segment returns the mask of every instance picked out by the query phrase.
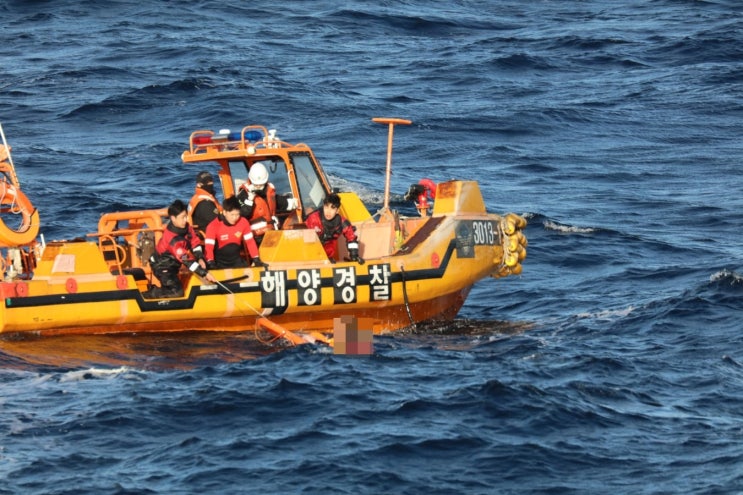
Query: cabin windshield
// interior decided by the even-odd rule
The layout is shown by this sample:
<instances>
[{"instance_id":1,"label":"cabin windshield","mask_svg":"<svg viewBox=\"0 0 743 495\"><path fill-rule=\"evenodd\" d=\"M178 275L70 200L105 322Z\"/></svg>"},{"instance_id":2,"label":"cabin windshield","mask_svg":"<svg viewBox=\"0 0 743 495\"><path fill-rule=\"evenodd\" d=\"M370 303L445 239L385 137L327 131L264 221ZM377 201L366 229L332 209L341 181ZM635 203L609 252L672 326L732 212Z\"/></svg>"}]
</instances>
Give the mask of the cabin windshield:
<instances>
[{"instance_id":1,"label":"cabin windshield","mask_svg":"<svg viewBox=\"0 0 743 495\"><path fill-rule=\"evenodd\" d=\"M295 173L302 206L305 214L319 208L326 194L322 181L317 170L313 165L310 155L307 153L292 153L290 157L294 168Z\"/></svg>"},{"instance_id":2,"label":"cabin windshield","mask_svg":"<svg viewBox=\"0 0 743 495\"><path fill-rule=\"evenodd\" d=\"M274 186L277 195L290 195L292 191L290 186L286 163L279 157L262 157L260 160L266 167L269 173L269 180ZM248 181L248 164L244 161L240 160L238 161L230 161L229 166L235 192L238 192L240 186Z\"/></svg>"}]
</instances>

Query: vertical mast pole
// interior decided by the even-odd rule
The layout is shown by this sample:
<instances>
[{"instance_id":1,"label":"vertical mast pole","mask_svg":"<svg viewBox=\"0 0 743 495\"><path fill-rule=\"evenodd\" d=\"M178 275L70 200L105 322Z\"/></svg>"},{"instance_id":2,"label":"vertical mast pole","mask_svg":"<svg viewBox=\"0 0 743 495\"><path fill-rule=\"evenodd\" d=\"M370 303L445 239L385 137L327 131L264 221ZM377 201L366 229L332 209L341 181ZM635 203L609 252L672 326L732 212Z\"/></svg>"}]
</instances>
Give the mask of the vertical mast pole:
<instances>
[{"instance_id":1,"label":"vertical mast pole","mask_svg":"<svg viewBox=\"0 0 743 495\"><path fill-rule=\"evenodd\" d=\"M405 119L393 118L373 118L372 121L383 124L388 124L388 136L387 151L386 168L385 185L384 202L382 212L387 212L389 209L389 205L391 182L391 174L392 150L393 144L394 126L397 124L409 125L413 122Z\"/></svg>"}]
</instances>

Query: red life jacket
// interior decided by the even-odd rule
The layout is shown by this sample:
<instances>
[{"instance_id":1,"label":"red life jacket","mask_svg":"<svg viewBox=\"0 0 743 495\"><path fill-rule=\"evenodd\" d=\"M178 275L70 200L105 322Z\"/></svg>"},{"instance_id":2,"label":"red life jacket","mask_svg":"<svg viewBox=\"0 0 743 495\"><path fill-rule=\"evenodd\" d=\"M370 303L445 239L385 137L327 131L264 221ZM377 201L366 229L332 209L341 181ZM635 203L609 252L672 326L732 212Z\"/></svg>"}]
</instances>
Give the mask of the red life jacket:
<instances>
[{"instance_id":1,"label":"red life jacket","mask_svg":"<svg viewBox=\"0 0 743 495\"><path fill-rule=\"evenodd\" d=\"M240 266L242 246L244 246L250 258L254 259L259 257L259 252L247 219L241 217L234 225L230 225L226 220L217 218L210 223L206 230L205 243L205 257L207 261L215 261L219 267L236 267Z\"/></svg>"},{"instance_id":2,"label":"red life jacket","mask_svg":"<svg viewBox=\"0 0 743 495\"><path fill-rule=\"evenodd\" d=\"M320 208L309 215L305 222L307 228L315 230L329 258L332 259L337 259L337 239L342 235L345 237L349 247L353 246L358 249L357 237L354 229L351 223L339 214L336 217L329 221L324 218L322 208Z\"/></svg>"},{"instance_id":3,"label":"red life jacket","mask_svg":"<svg viewBox=\"0 0 743 495\"><path fill-rule=\"evenodd\" d=\"M184 229L178 229L169 223L164 230L161 238L156 247L157 253L161 256L169 256L176 262L188 266L203 256L203 252L200 239L189 223Z\"/></svg>"}]
</instances>

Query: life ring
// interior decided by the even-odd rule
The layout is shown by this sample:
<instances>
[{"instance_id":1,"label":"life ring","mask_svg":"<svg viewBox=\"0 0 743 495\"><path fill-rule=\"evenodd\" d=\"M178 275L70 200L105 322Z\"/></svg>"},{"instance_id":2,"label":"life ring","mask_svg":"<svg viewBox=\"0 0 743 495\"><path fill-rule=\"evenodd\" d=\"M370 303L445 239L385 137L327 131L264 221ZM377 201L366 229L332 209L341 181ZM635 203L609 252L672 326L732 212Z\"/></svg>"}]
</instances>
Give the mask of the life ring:
<instances>
[{"instance_id":1,"label":"life ring","mask_svg":"<svg viewBox=\"0 0 743 495\"><path fill-rule=\"evenodd\" d=\"M424 178L419 181L419 184L423 186L426 193L426 196L430 199L436 199L436 190L437 186L432 180L427 178Z\"/></svg>"},{"instance_id":2,"label":"life ring","mask_svg":"<svg viewBox=\"0 0 743 495\"><path fill-rule=\"evenodd\" d=\"M25 194L18 188L12 184L5 181L0 181L0 246L5 247L12 247L30 244L37 237L40 227L38 210L34 208L31 202ZM8 214L19 215L20 223L16 228L12 228L7 225L4 220L8 218Z\"/></svg>"}]
</instances>

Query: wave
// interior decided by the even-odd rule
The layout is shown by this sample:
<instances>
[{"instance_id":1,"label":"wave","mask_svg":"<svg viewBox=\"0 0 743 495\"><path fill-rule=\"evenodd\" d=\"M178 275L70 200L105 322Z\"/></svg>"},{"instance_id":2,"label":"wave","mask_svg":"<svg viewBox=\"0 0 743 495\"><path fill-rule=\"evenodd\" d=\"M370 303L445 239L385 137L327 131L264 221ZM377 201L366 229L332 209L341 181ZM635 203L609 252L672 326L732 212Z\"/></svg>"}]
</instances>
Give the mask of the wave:
<instances>
[{"instance_id":1,"label":"wave","mask_svg":"<svg viewBox=\"0 0 743 495\"><path fill-rule=\"evenodd\" d=\"M634 306L629 306L624 308L610 309L604 309L592 312L577 313L575 316L579 319L588 318L586 319L608 321L622 319L628 317L635 311L636 307Z\"/></svg>"},{"instance_id":2,"label":"wave","mask_svg":"<svg viewBox=\"0 0 743 495\"><path fill-rule=\"evenodd\" d=\"M589 234L597 232L599 229L592 227L586 227L564 224L551 220L546 220L542 223L546 230L550 230L562 233L575 234L573 233L582 234Z\"/></svg>"},{"instance_id":3,"label":"wave","mask_svg":"<svg viewBox=\"0 0 743 495\"><path fill-rule=\"evenodd\" d=\"M115 379L121 377L127 378L135 376L142 372L137 371L125 366L113 369L93 368L64 372L59 379L60 383L96 379Z\"/></svg>"},{"instance_id":4,"label":"wave","mask_svg":"<svg viewBox=\"0 0 743 495\"><path fill-rule=\"evenodd\" d=\"M637 285L651 283L656 287L654 294L629 293L625 295L614 294L613 301L632 299L632 304L622 307L600 309L588 312L577 313L574 320L566 324L569 329L575 321L585 320L602 327L607 324L624 332L638 331L672 335L674 339L685 340L684 346L690 345L701 351L717 344L704 338L704 328L713 324L717 335L737 334L739 325L737 316L729 310L738 308L743 289L743 275L727 269L716 271L704 279L705 267L698 267L692 270L685 267L662 267L654 270L638 268L624 271L606 279L605 283L614 284L614 279L622 279L626 284L635 281ZM684 347L678 347L678 351L683 352ZM688 341L699 341L692 345Z\"/></svg>"},{"instance_id":5,"label":"wave","mask_svg":"<svg viewBox=\"0 0 743 495\"><path fill-rule=\"evenodd\" d=\"M61 116L62 119L94 119L98 116L104 116L111 112L123 114L140 112L149 109L160 109L171 106L181 98L201 90L213 88L216 84L210 78L187 78L174 81L167 85L155 84L136 89L124 94L114 95L95 103L87 103L72 110Z\"/></svg>"},{"instance_id":6,"label":"wave","mask_svg":"<svg viewBox=\"0 0 743 495\"><path fill-rule=\"evenodd\" d=\"M545 71L554 69L554 66L548 62L547 58L520 53L518 53L492 59L489 63L492 66L496 69L502 69L514 71L529 70L543 70Z\"/></svg>"},{"instance_id":7,"label":"wave","mask_svg":"<svg viewBox=\"0 0 743 495\"><path fill-rule=\"evenodd\" d=\"M665 65L689 65L733 62L740 60L741 52L738 41L739 37L736 32L739 28L739 22L731 21L727 26L723 24L718 26L714 29L692 33L688 36L681 38L672 38L663 44L657 44L647 53L658 63Z\"/></svg>"},{"instance_id":8,"label":"wave","mask_svg":"<svg viewBox=\"0 0 743 495\"><path fill-rule=\"evenodd\" d=\"M418 36L422 35L429 36L450 36L453 30L481 30L485 31L510 29L514 25L476 15L477 13L473 11L472 16L454 18L442 16L439 9L432 7L427 13L425 7L418 6L412 9L409 14L405 16L405 6L401 5L392 12L386 11L375 12L347 9L339 9L326 16L335 23L342 23L358 28L363 25L365 29L390 28L402 32L411 32Z\"/></svg>"},{"instance_id":9,"label":"wave","mask_svg":"<svg viewBox=\"0 0 743 495\"><path fill-rule=\"evenodd\" d=\"M537 213L534 220L530 220L527 229L541 223L545 232L576 237L583 244L570 246L575 251L581 249L586 255L603 257L616 260L643 260L645 265L650 264L649 269L654 270L658 268L681 263L688 267L688 256L701 256L700 263L711 257L709 240L699 235L693 235L689 238L661 238L655 232L668 227L668 222L658 217L638 215L636 220L627 216L621 225L616 228L574 224L560 221ZM539 244L559 242L559 238L551 237L546 240L537 237ZM686 221L678 226L686 229L690 234L694 234L694 229L688 229L690 223ZM703 223L705 230L711 222L707 221ZM540 236L540 232L532 232L532 236ZM561 249L565 246L554 246ZM697 268L696 264L690 268Z\"/></svg>"},{"instance_id":10,"label":"wave","mask_svg":"<svg viewBox=\"0 0 743 495\"><path fill-rule=\"evenodd\" d=\"M739 286L743 284L743 275L736 272L730 270L726 268L712 274L709 279L710 283L719 287L723 287L727 286L731 287L735 287Z\"/></svg>"}]
</instances>

